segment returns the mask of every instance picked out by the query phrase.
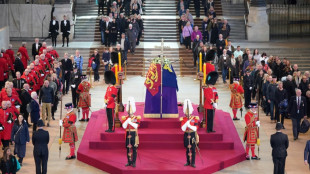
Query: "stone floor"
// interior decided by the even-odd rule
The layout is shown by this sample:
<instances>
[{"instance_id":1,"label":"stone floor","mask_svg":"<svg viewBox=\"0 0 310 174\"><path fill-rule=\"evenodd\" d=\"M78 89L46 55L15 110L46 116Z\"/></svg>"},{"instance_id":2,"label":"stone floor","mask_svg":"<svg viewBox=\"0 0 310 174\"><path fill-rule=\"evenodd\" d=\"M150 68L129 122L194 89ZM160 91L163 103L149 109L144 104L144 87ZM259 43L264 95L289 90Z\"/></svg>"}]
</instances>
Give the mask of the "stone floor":
<instances>
[{"instance_id":1,"label":"stone floor","mask_svg":"<svg viewBox=\"0 0 310 174\"><path fill-rule=\"evenodd\" d=\"M105 173L97 169L87 165L77 160L72 160L68 161L64 160L66 156L69 152L69 148L68 144L61 144L61 151L59 151L59 143L58 145L59 131L58 120L60 117L60 105L56 115L56 121L52 121L51 127L45 129L49 131L50 135L49 152L48 173L63 173L70 174L81 173L86 174ZM261 125L260 132L261 142L259 155L261 159L260 161L245 161L218 172L219 174L230 173L234 174L263 173L273 173L273 165L271 156L270 137L275 131L275 124L270 122L270 118L265 116L264 114L260 114ZM300 174L309 172L309 168L303 164L303 153L306 141L309 139L309 133L300 136L300 137L297 141L293 141L291 124L291 120L285 120L285 126L286 128L283 132L289 135L289 141L288 156L286 162L286 173L296 174ZM195 77L178 77L179 92L178 93L178 101L182 101L187 98L191 99L193 103L199 103L199 81L194 80ZM137 76L129 76L124 83L123 94L123 100L125 101L130 96L134 96L137 102L144 101L145 95L144 78ZM94 84L91 90L92 98L92 105L91 110L94 111L102 109L103 99L107 86L103 82L101 76L101 81ZM217 86L219 93L219 109L232 113L229 107L230 95L227 84L226 86L219 79ZM19 173L34 173L35 167L32 152L33 148L31 141L27 146L27 154L22 168ZM244 118L239 121L234 122L241 139L243 136L245 124ZM77 122L76 125L78 130L79 140L81 140L84 131L88 123ZM71 92L63 98L62 108L66 102L71 102ZM63 109L62 118L66 112ZM79 141L76 146L79 147ZM240 118L240 113L237 114Z\"/></svg>"}]
</instances>

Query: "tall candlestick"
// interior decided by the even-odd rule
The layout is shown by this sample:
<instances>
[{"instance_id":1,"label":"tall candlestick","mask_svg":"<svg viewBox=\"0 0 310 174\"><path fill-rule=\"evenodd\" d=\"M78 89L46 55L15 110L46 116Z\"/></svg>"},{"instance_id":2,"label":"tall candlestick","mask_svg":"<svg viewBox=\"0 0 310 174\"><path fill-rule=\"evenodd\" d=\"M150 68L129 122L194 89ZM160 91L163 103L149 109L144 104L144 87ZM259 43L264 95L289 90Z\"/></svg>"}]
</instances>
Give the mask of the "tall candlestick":
<instances>
[{"instance_id":1,"label":"tall candlestick","mask_svg":"<svg viewBox=\"0 0 310 174\"><path fill-rule=\"evenodd\" d=\"M116 63L115 68L115 72L116 84L118 84L118 65Z\"/></svg>"},{"instance_id":2,"label":"tall candlestick","mask_svg":"<svg viewBox=\"0 0 310 174\"><path fill-rule=\"evenodd\" d=\"M205 84L206 78L206 63L204 63L203 66L203 84Z\"/></svg>"},{"instance_id":3,"label":"tall candlestick","mask_svg":"<svg viewBox=\"0 0 310 174\"><path fill-rule=\"evenodd\" d=\"M200 51L199 56L199 72L202 72L202 53Z\"/></svg>"},{"instance_id":4,"label":"tall candlestick","mask_svg":"<svg viewBox=\"0 0 310 174\"><path fill-rule=\"evenodd\" d=\"M121 59L121 55L119 51L118 54L118 63L119 67L119 71L120 73L122 68Z\"/></svg>"}]
</instances>

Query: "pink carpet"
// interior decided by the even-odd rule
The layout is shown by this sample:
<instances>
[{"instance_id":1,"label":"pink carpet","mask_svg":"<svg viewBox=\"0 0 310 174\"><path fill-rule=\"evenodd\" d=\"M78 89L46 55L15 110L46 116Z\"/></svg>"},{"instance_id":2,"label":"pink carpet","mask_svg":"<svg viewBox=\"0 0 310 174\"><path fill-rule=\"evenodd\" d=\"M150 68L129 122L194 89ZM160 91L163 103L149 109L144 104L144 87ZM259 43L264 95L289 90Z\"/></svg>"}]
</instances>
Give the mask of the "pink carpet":
<instances>
[{"instance_id":1,"label":"pink carpet","mask_svg":"<svg viewBox=\"0 0 310 174\"><path fill-rule=\"evenodd\" d=\"M105 110L100 110L92 113L91 118L86 129L77 153L77 159L87 164L95 167L112 174L129 174L133 173L142 174L146 173L150 174L154 173L169 174L180 174L192 172L202 174L213 173L245 160L245 151L231 118L229 113L217 110L215 114L215 133L206 133L206 129L200 128L198 131L200 138L199 146L201 150L202 160L200 158L198 152L196 156L196 168L188 167L184 167L186 160L185 149L183 145L183 132L181 131L179 119L155 119L143 118L144 103L137 103L137 111L135 115L141 115L142 117L139 131L140 143L138 151L138 156L136 164L137 168L125 167L127 161L125 143L125 131L121 128L117 128L115 133L105 133L106 127L106 117ZM182 107L179 107L180 117L184 116ZM197 110L192 115L198 115ZM120 119L125 113L120 113ZM196 104L193 108L197 108Z\"/></svg>"}]
</instances>

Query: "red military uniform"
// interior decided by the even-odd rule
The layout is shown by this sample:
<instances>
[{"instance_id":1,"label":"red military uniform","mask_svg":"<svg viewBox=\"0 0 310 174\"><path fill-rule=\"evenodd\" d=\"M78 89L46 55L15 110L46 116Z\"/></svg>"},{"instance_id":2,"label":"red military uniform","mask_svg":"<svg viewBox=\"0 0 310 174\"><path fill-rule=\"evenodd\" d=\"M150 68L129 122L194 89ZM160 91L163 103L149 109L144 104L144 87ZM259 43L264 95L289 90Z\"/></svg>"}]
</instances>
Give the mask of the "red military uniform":
<instances>
[{"instance_id":1,"label":"red military uniform","mask_svg":"<svg viewBox=\"0 0 310 174\"><path fill-rule=\"evenodd\" d=\"M89 82L85 80L83 80L79 85L77 91L75 91L79 94L79 98L78 107L82 108L82 113L83 117L81 121L88 121L89 117L89 107L91 107L91 97L89 93L91 86Z\"/></svg>"},{"instance_id":2,"label":"red military uniform","mask_svg":"<svg viewBox=\"0 0 310 174\"><path fill-rule=\"evenodd\" d=\"M3 57L1 57L0 60L0 81L4 81L6 79L8 72L9 69L8 68L7 60Z\"/></svg>"},{"instance_id":3,"label":"red military uniform","mask_svg":"<svg viewBox=\"0 0 310 174\"><path fill-rule=\"evenodd\" d=\"M209 74L210 72L215 71L215 66L214 65L210 63L206 63L206 70L205 71L207 76Z\"/></svg>"},{"instance_id":4,"label":"red military uniform","mask_svg":"<svg viewBox=\"0 0 310 174\"><path fill-rule=\"evenodd\" d=\"M237 109L242 108L243 104L242 103L242 95L244 92L244 90L242 86L236 83L232 83L234 84L229 85L229 87L231 91L231 96L230 107L234 109Z\"/></svg>"},{"instance_id":5,"label":"red military uniform","mask_svg":"<svg viewBox=\"0 0 310 174\"><path fill-rule=\"evenodd\" d=\"M15 107L17 105L21 105L22 103L18 96L13 94L11 96L5 95L2 101L10 101L13 107L14 106Z\"/></svg>"},{"instance_id":6,"label":"red military uniform","mask_svg":"<svg viewBox=\"0 0 310 174\"><path fill-rule=\"evenodd\" d=\"M59 58L59 55L56 50L52 50L48 52L50 53L49 54L56 60Z\"/></svg>"},{"instance_id":7,"label":"red military uniform","mask_svg":"<svg viewBox=\"0 0 310 174\"><path fill-rule=\"evenodd\" d=\"M19 52L20 52L22 56L21 60L23 64L25 69L27 68L27 66L29 59L28 52L26 48L24 47L20 47L18 51Z\"/></svg>"},{"instance_id":8,"label":"red military uniform","mask_svg":"<svg viewBox=\"0 0 310 174\"><path fill-rule=\"evenodd\" d=\"M46 53L45 56L45 61L46 59L49 65L49 68L50 70L53 64L53 60L54 61L51 54L50 53Z\"/></svg>"},{"instance_id":9,"label":"red military uniform","mask_svg":"<svg viewBox=\"0 0 310 174\"><path fill-rule=\"evenodd\" d=\"M7 141L11 140L11 134L12 128L14 124L14 120L16 119L15 113L14 115L12 109L9 108L3 109L1 107L0 112L0 123L4 126L4 130L1 133L1 139L3 140L7 140ZM9 121L10 119L10 123Z\"/></svg>"},{"instance_id":10,"label":"red military uniform","mask_svg":"<svg viewBox=\"0 0 310 174\"><path fill-rule=\"evenodd\" d=\"M212 105L212 104L218 100L218 98L217 89L214 87L206 87L208 88L204 88L204 98L205 96L204 104L204 108L207 109L214 109Z\"/></svg>"},{"instance_id":11,"label":"red military uniform","mask_svg":"<svg viewBox=\"0 0 310 174\"><path fill-rule=\"evenodd\" d=\"M27 76L24 71L24 74L20 77L22 78L26 80L26 81L29 85L32 91L33 90L35 89L35 85L36 83L34 79L30 74L30 72Z\"/></svg>"},{"instance_id":12,"label":"red military uniform","mask_svg":"<svg viewBox=\"0 0 310 174\"><path fill-rule=\"evenodd\" d=\"M35 71L38 72L40 77L39 78L39 86L42 86L44 82L45 72L44 73L44 68L39 64L37 65L35 65L34 68Z\"/></svg>"},{"instance_id":13,"label":"red military uniform","mask_svg":"<svg viewBox=\"0 0 310 174\"><path fill-rule=\"evenodd\" d=\"M15 61L15 55L14 57L15 54L13 50L11 49L7 49L6 52L6 54L8 54L12 63L16 62Z\"/></svg>"},{"instance_id":14,"label":"red military uniform","mask_svg":"<svg viewBox=\"0 0 310 174\"><path fill-rule=\"evenodd\" d=\"M33 86L33 90L36 91L40 89L39 82L39 77L37 73L35 73L37 72L32 69L29 73L29 75L33 78L35 82Z\"/></svg>"},{"instance_id":15,"label":"red military uniform","mask_svg":"<svg viewBox=\"0 0 310 174\"><path fill-rule=\"evenodd\" d=\"M115 106L115 98L117 95L118 91L116 87L111 85L112 86L108 86L106 92L104 99L107 100L107 108L113 108L114 110Z\"/></svg>"},{"instance_id":16,"label":"red military uniform","mask_svg":"<svg viewBox=\"0 0 310 174\"><path fill-rule=\"evenodd\" d=\"M51 68L47 58L43 59L45 60L40 59L39 62L40 65L43 66L44 72L45 75L49 73L49 71Z\"/></svg>"},{"instance_id":17,"label":"red military uniform","mask_svg":"<svg viewBox=\"0 0 310 174\"><path fill-rule=\"evenodd\" d=\"M65 118L63 120L63 124L62 124L64 128L62 140L65 142L63 143L69 143L70 149L70 155L65 158L67 159L71 159L75 158L75 142L79 141L78 140L77 131L75 125L76 119L77 119L76 115L72 109L71 111L67 113Z\"/></svg>"},{"instance_id":18,"label":"red military uniform","mask_svg":"<svg viewBox=\"0 0 310 174\"><path fill-rule=\"evenodd\" d=\"M247 159L249 156L249 149L251 146L252 156L253 157L255 157L255 144L257 143L258 135L258 128L256 125L256 121L258 121L257 114L258 113L254 113L250 110L246 113L245 118L246 126L243 140L246 141L246 151Z\"/></svg>"},{"instance_id":19,"label":"red military uniform","mask_svg":"<svg viewBox=\"0 0 310 174\"><path fill-rule=\"evenodd\" d=\"M43 50L47 49L47 47L43 47L43 45L39 50L39 57L42 53L43 55Z\"/></svg>"},{"instance_id":20,"label":"red military uniform","mask_svg":"<svg viewBox=\"0 0 310 174\"><path fill-rule=\"evenodd\" d=\"M10 57L11 56L5 53L3 53L3 57L5 58L7 62L8 70L14 70L14 64L13 66L14 61L13 63ZM8 74L7 75L8 77Z\"/></svg>"},{"instance_id":21,"label":"red military uniform","mask_svg":"<svg viewBox=\"0 0 310 174\"><path fill-rule=\"evenodd\" d=\"M126 141L127 154L128 164L125 165L127 166L132 165L134 168L135 166L137 154L137 150L139 143L139 138L137 130L140 125L140 123L141 117L132 115L133 116L122 116L122 126L126 131L126 136L125 143ZM131 118L130 123L129 122L128 118ZM131 125L135 125L137 126L136 128L133 126Z\"/></svg>"}]
</instances>

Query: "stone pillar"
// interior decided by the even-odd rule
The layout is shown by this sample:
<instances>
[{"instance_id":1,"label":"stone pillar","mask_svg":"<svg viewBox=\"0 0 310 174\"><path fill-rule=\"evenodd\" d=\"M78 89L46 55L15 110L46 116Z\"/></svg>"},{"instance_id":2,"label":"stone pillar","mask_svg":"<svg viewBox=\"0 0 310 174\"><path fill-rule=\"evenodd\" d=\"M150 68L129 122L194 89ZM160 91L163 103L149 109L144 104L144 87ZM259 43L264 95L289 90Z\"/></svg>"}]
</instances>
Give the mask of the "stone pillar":
<instances>
[{"instance_id":1,"label":"stone pillar","mask_svg":"<svg viewBox=\"0 0 310 174\"><path fill-rule=\"evenodd\" d=\"M9 26L4 26L6 27L0 28L0 48L4 48L7 49L9 44L10 39L9 38Z\"/></svg>"},{"instance_id":2,"label":"stone pillar","mask_svg":"<svg viewBox=\"0 0 310 174\"><path fill-rule=\"evenodd\" d=\"M54 5L55 9L53 15L55 16L59 23L59 28L61 24L62 19L63 21L63 16L66 15L68 20L70 21L71 28L69 37L70 39L70 43L73 39L74 31L74 25L73 17L74 19L71 9L71 4L56 4ZM60 32L60 27L59 30L59 34L57 38L57 41L61 41L62 39L62 34Z\"/></svg>"},{"instance_id":3,"label":"stone pillar","mask_svg":"<svg viewBox=\"0 0 310 174\"><path fill-rule=\"evenodd\" d=\"M253 7L251 6L249 10L248 20L247 33L247 37L249 41L269 41L269 31L268 16L266 10L268 8L264 7Z\"/></svg>"}]
</instances>

